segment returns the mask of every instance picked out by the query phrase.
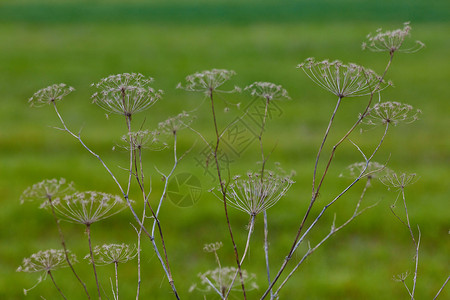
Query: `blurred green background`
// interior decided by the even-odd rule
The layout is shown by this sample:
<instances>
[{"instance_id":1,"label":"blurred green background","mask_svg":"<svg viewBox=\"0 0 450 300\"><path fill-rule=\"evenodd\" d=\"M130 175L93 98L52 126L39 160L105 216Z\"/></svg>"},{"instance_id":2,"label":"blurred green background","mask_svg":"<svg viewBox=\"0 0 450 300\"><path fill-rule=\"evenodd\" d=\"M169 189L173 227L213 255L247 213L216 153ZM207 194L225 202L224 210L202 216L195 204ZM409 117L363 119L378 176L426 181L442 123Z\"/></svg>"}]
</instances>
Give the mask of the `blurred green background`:
<instances>
[{"instance_id":1,"label":"blurred green background","mask_svg":"<svg viewBox=\"0 0 450 300\"><path fill-rule=\"evenodd\" d=\"M387 76L396 86L383 92L383 100L406 102L424 111L420 121L392 129L375 160L388 163L394 170L418 173L419 181L406 189L410 217L414 226L419 225L422 233L416 299L432 299L448 275L450 264L448 181L450 156L449 122L450 40L450 3L444 0L356 1L289 1L163 0L151 1L23 1L0 1L0 192L1 196L0 299L24 299L22 289L33 286L39 274L15 273L23 258L42 249L60 248L52 218L35 203L19 204L19 197L25 188L44 179L64 177L75 182L78 189L118 193L117 188L96 160L82 149L73 138L53 128L60 124L50 107L35 109L28 106L27 101L35 91L54 83L63 82L77 89L60 104L60 109L70 127L77 133L81 128L84 141L100 154L121 180L125 180L126 152L112 150L126 130L123 120L115 115L106 120L102 110L91 103L90 96L94 91L90 84L113 73L136 72L155 78L154 87L165 91L164 97L149 110L136 116L133 126L152 128L167 117L186 111L197 110L193 127L212 139L210 108L202 95L174 89L188 74L212 68L233 69L237 74L225 88L243 87L255 81L270 81L285 86L293 100L276 103L278 110L267 126L264 138L266 149L274 149L268 168L278 161L285 170L296 170L295 183L285 198L269 211L272 273L277 269L291 245L309 198L314 157L337 99L313 84L296 66L307 57L338 59L367 66L381 73L388 59L388 54L361 51L361 44L367 33L377 30L401 28L404 21L412 21L412 40L422 40L428 47L415 54L397 54ZM327 242L299 270L280 294L282 299L407 299L408 295L402 284L391 280L392 276L413 270L413 247L406 229L391 213L389 208L397 194L376 181L364 201L365 205L380 202ZM196 205L184 209L166 201L161 218L175 282L183 300L204 298L200 292L187 293L191 284L198 282L197 273L215 268L214 257L201 249L203 244L221 240L226 245L219 252L224 265L234 264L220 201L206 191L217 184L202 168L201 141L187 130L180 133L179 152L188 150L196 138L197 142L176 173L190 173L200 179L204 191ZM147 241L144 247L142 299L172 299L171 291L151 247ZM348 165L362 159L352 144L346 143L338 152L312 217L350 181L337 177ZM132 218L125 212L92 227L94 243L135 242ZM262 219L259 219L244 268L256 274L260 290L249 292L249 299L258 299L265 287ZM335 212L338 225L351 215L362 185L358 186L329 210L309 239L312 245L327 233ZM354 121L365 104L365 99L345 100L338 114L324 155ZM147 179L152 181L152 203L156 203L161 189L160 176L154 167L166 173L171 166L172 154L168 151L146 154ZM230 163L231 174L238 174L257 167L259 158L257 143L253 143ZM87 252L87 242L81 226L63 223L68 246L82 258ZM82 290L67 270L59 270L53 275L69 299L83 299ZM133 262L122 266L120 291L122 300L134 298L136 278ZM244 246L248 217L231 209L232 224L240 250ZM355 133L351 138L369 152L383 130L363 128L363 134ZM28 294L28 299L55 299L59 296L48 278ZM103 287L111 298L109 279L114 274L110 267L98 267ZM90 266L84 263L77 266L94 296L95 292ZM251 96L223 94L219 98L245 106L252 101ZM221 127L243 112L230 105L230 111L219 116ZM306 250L305 245L294 257L296 262ZM225 110L225 101L220 101L219 110ZM448 286L441 299L450 295ZM217 299L210 293L206 299Z\"/></svg>"}]
</instances>

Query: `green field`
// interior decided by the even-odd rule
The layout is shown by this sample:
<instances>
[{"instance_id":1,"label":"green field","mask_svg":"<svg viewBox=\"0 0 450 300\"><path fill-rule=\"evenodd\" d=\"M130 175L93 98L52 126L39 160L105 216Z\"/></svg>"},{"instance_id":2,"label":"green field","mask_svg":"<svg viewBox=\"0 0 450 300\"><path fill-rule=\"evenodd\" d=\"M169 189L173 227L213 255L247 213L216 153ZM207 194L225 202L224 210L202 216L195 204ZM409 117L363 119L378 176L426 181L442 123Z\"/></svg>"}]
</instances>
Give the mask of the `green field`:
<instances>
[{"instance_id":1,"label":"green field","mask_svg":"<svg viewBox=\"0 0 450 300\"><path fill-rule=\"evenodd\" d=\"M268 81L283 85L293 100L277 102L279 113L268 123L264 137L266 149L275 148L268 167L279 161L284 169L296 171L295 183L285 198L269 211L272 273L277 270L288 251L310 198L312 173L315 157L336 98L312 83L296 65L309 57L358 63L381 73L388 60L388 54L362 51L361 44L367 34L378 29L399 29L405 21L412 21L412 40L422 40L427 46L416 54L398 53L387 76L396 86L383 91L383 100L409 103L423 112L420 120L412 124L393 127L375 161L388 161L393 170L418 173L419 180L406 191L412 225L419 225L422 233L416 299L432 299L449 274L450 264L449 172L450 154L449 84L450 78L450 4L445 1L324 1L202 1L99 1L22 1L0 1L0 189L2 209L0 213L0 299L24 299L23 289L33 286L39 274L15 273L23 258L42 249L59 248L58 234L49 213L38 209L36 203L20 204L19 198L25 188L44 179L63 177L75 182L78 189L120 193L114 183L98 162L71 137L53 128L60 125L51 107L29 108L27 101L35 91L54 83L63 82L77 89L59 105L71 130L82 132L83 140L101 156L122 181L126 180L127 152L111 150L126 132L124 119L113 115L106 119L104 111L91 103L92 83L111 74L138 72L155 79L154 87L164 90L164 97L149 110L136 116L134 126L149 128L182 111L197 110L194 128L213 138L210 108L202 95L174 88L190 73L215 68L235 70L237 74L225 88L243 87L255 81ZM393 276L413 269L413 247L407 230L389 210L397 195L376 181L364 201L365 206L380 202L325 243L297 272L280 294L280 299L409 299L401 283L392 280ZM164 204L161 218L175 283L182 299L204 299L201 293L188 291L200 272L215 268L214 256L202 251L203 244L221 240L226 246L219 251L223 265L233 265L233 256L221 203L206 190L218 184L202 169L201 140L197 144L181 164L176 174L190 172L202 181L203 192L198 203L182 209L168 201ZM144 245L142 299L175 299L149 242ZM337 176L346 166L361 159L361 155L349 142L338 151L312 216L316 216L322 207L350 182ZM94 243L135 242L132 216L126 211L92 227ZM258 290L249 292L248 299L259 299L266 286L263 245L263 222L259 218L244 269L257 274ZM335 212L338 224L350 216L363 185L358 186L331 208L308 239L313 245L328 233ZM366 100L351 97L344 102L325 148L324 158L329 154L332 146L355 121ZM173 160L170 151L146 154L147 179L152 179L152 203L156 203L162 187L156 168L167 173ZM237 174L258 167L258 145L255 141L230 163L231 174ZM81 258L88 253L87 242L82 226L62 222L68 245ZM83 299L83 290L65 268L54 272L55 278L69 299ZM122 266L120 299L135 299L136 276L133 262ZM244 246L248 216L230 209L233 229L240 249ZM352 135L352 140L369 152L382 133L381 127ZM58 299L58 293L48 279L29 292L28 299ZM100 279L106 292L111 295L109 279L114 274L111 267L99 267ZM88 283L91 294L95 296L95 286L89 264L76 265ZM196 135L183 130L180 134L179 152L189 149ZM246 105L253 99L247 95L222 94L221 99ZM234 108L219 115L219 124L224 126L243 111ZM448 285L439 299L448 299L450 292ZM306 249L305 244L294 259L299 260ZM231 299L241 299L241 294L235 293ZM133 192L131 198L139 199L139 193ZM220 299L209 293L206 299ZM226 105L218 105L222 113Z\"/></svg>"}]
</instances>

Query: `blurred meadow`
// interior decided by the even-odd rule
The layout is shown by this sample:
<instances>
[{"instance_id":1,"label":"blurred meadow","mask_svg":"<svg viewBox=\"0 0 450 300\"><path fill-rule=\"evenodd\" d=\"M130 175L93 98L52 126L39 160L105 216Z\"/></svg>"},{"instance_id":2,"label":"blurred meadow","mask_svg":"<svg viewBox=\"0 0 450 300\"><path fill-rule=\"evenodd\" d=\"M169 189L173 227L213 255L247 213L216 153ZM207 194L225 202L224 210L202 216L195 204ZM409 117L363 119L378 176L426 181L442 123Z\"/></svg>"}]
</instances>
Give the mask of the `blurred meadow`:
<instances>
[{"instance_id":1,"label":"blurred meadow","mask_svg":"<svg viewBox=\"0 0 450 300\"><path fill-rule=\"evenodd\" d=\"M138 72L155 79L154 87L164 90L164 97L150 109L136 116L134 127L153 128L160 122L183 111L192 111L197 117L192 126L213 139L210 108L201 93L191 93L175 88L188 74L214 68L235 70L237 74L224 88L243 87L257 81L267 81L283 85L292 99L276 103L277 109L267 126L264 138L266 151L274 150L267 167L279 162L286 171L296 171L295 182L285 198L269 210L271 265L274 273L287 254L311 196L311 182L315 156L336 100L334 96L317 86L296 66L308 57L353 62L383 72L389 55L360 50L365 36L380 27L387 29L401 28L406 20L412 23L412 41L421 40L427 47L414 54L397 53L387 76L396 85L382 92L383 100L404 102L422 110L421 120L392 128L381 150L374 159L398 171L417 173L419 181L405 189L412 226L419 225L422 233L416 299L432 299L449 274L450 266L449 170L450 156L450 90L450 3L444 0L356 1L225 0L87 1L8 1L0 0L0 195L0 299L57 299L59 295L48 278L25 296L22 290L34 285L39 275L15 272L23 259L40 250L60 247L53 218L36 203L20 204L20 196L25 188L44 179L62 177L75 182L77 189L120 193L114 183L95 158L90 155L70 136L52 127L60 126L52 107L30 108L27 101L35 91L60 81L77 89L60 103L59 107L69 127L82 135L85 142L102 157L121 180L126 180L127 153L116 147L126 130L124 119L113 115L107 119L103 110L90 102L94 89L89 85L111 74ZM280 294L280 299L407 299L408 295L401 283L392 280L393 276L413 269L413 248L408 231L393 215L389 208L398 194L375 181L364 201L365 206L379 202L324 244L298 271ZM193 206L179 207L167 200L160 215L174 279L182 299L204 299L199 292L188 293L190 285L199 281L196 274L215 268L214 256L202 250L204 244L222 240L225 246L219 251L223 265L233 265L233 256L221 202L207 191L218 184L205 170L201 142L195 134L186 130L180 132L179 152L188 150L196 139L196 144L182 162L176 174L189 173L200 179L203 190L199 201ZM363 159L353 145L346 143L338 151L312 216L316 216L322 207L349 183L349 178L338 178L346 166ZM150 244L144 239L142 299L174 299ZM127 210L92 227L94 244L127 242L135 243L133 220ZM258 275L259 290L248 292L249 299L258 299L266 288L262 220L258 220L244 268ZM361 183L333 206L309 238L312 245L328 233L335 212L338 224L350 216L363 187ZM325 147L324 159L331 148L354 122L367 102L361 98L345 99ZM161 177L154 167L167 173L173 160L170 151L146 153L147 178L152 184L155 204L161 191ZM260 157L256 140L232 159L229 165L232 176L257 168ZM88 252L85 230L76 224L62 223L68 246L82 259ZM241 110L230 105L228 113L223 100L219 120L222 127L238 116L253 98L243 94L221 94L224 100L241 104ZM70 299L83 299L83 291L68 269L54 271L55 279ZM136 280L133 262L120 266L121 299L134 299ZM248 216L230 208L232 224L239 247L244 247ZM364 150L369 151L382 133L382 128L364 129L351 137ZM91 295L95 291L90 266L84 262L74 265L89 284ZM109 278L113 276L113 269L107 266L98 268L104 289L110 294ZM439 299L448 299L450 292L448 285ZM307 249L305 244L296 257L297 261ZM217 299L211 293L206 299Z\"/></svg>"}]
</instances>

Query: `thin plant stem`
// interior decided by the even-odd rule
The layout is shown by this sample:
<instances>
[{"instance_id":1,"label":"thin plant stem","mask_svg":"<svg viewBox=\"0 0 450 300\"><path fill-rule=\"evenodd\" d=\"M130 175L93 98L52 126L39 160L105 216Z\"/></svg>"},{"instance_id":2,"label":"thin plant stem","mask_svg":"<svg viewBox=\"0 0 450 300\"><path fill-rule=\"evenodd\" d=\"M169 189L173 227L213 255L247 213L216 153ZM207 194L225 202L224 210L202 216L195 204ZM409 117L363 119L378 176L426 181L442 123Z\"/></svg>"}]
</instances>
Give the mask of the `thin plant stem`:
<instances>
[{"instance_id":1,"label":"thin plant stem","mask_svg":"<svg viewBox=\"0 0 450 300\"><path fill-rule=\"evenodd\" d=\"M147 230L144 226L134 210L129 199L128 194L124 190L113 173L99 155L92 151L82 140L80 135L76 135L76 134L69 130L65 123L56 106L55 102L52 102L57 115L64 128L62 130L67 132L73 137L78 140L81 145L92 155L99 160L102 165L115 182L127 203L127 207L128 206L134 218L138 222L139 226L153 243L154 238ZM179 297L173 281L172 277L169 272L160 256L158 249L156 248L156 244L154 244L154 248L157 255L159 259L162 264L164 271L168 277L169 283L171 286L173 292L177 299L179 299Z\"/></svg>"},{"instance_id":2,"label":"thin plant stem","mask_svg":"<svg viewBox=\"0 0 450 300\"><path fill-rule=\"evenodd\" d=\"M48 271L47 272L47 273L50 277L54 285L58 291L62 298L66 300L67 299L64 295L59 287L56 283L52 274L50 270Z\"/></svg>"},{"instance_id":3,"label":"thin plant stem","mask_svg":"<svg viewBox=\"0 0 450 300\"><path fill-rule=\"evenodd\" d=\"M53 205L52 198L51 196L48 196L48 201L49 201L53 217L57 227L60 239L60 241L63 247L66 261L68 264L72 272L77 279L83 287L88 299L90 299L90 296L87 290L86 284L84 283L76 272L69 258L68 254L68 250L66 245L64 236L61 228L59 219L57 218L55 210Z\"/></svg>"},{"instance_id":4,"label":"thin plant stem","mask_svg":"<svg viewBox=\"0 0 450 300\"><path fill-rule=\"evenodd\" d=\"M223 198L224 209L226 221L229 233L234 250L235 258L240 278L244 299L247 299L243 277L241 267L238 251L234 238L229 218L228 211L226 195L226 189L225 184L222 180L221 172L220 170L220 166L217 155L219 147L220 141L220 137L217 122L214 105L214 101L212 89L209 92L209 96L210 96L212 113L215 132L216 134L216 144L213 153L213 157L214 157L221 191Z\"/></svg>"},{"instance_id":5,"label":"thin plant stem","mask_svg":"<svg viewBox=\"0 0 450 300\"><path fill-rule=\"evenodd\" d=\"M90 224L86 224L86 231L88 238L89 247L91 262L93 269L94 274L97 288L98 295L100 300L101 300L101 296L100 287L96 270L95 262L92 249L91 237Z\"/></svg>"},{"instance_id":6,"label":"thin plant stem","mask_svg":"<svg viewBox=\"0 0 450 300\"><path fill-rule=\"evenodd\" d=\"M433 300L437 299L440 294L449 281L450 280L450 276L449 275L439 290L436 295L433 299Z\"/></svg>"},{"instance_id":7,"label":"thin plant stem","mask_svg":"<svg viewBox=\"0 0 450 300\"><path fill-rule=\"evenodd\" d=\"M115 273L116 287L116 299L119 299L119 292L118 277L118 262L116 262L118 261L114 262L115 269Z\"/></svg>"}]
</instances>

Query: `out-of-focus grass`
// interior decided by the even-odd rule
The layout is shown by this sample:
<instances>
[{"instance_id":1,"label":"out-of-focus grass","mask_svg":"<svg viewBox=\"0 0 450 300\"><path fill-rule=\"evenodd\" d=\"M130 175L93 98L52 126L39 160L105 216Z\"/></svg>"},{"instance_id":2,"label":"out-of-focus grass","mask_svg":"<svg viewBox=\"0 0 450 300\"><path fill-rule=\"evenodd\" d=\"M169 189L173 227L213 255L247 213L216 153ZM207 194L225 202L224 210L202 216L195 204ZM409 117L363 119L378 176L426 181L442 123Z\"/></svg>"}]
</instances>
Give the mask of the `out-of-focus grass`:
<instances>
[{"instance_id":1,"label":"out-of-focus grass","mask_svg":"<svg viewBox=\"0 0 450 300\"><path fill-rule=\"evenodd\" d=\"M175 86L188 74L210 68L234 69L239 74L229 83L244 86L255 81L271 81L284 85L293 100L277 103L283 112L268 124L265 139L268 150L277 145L270 162L280 161L285 169L297 171L296 182L286 198L270 210L272 267L276 269L286 254L308 201L314 156L335 101L334 97L317 87L295 66L308 57L339 59L364 65L381 72L387 60L387 55L361 52L360 45L365 35L379 27L396 28L405 20L382 22L357 20L323 22L257 22L235 24L158 22L95 23L95 17L89 22L42 21L6 18L3 11L1 16L5 20L0 28L0 89L2 93L0 127L0 188L1 194L0 299L23 299L22 290L33 285L37 274L19 274L14 272L23 258L41 249L59 247L56 230L49 215L32 204L19 205L20 194L28 186L46 178L63 177L75 181L80 189L94 189L118 193L117 189L100 165L67 135L50 127L58 125L56 117L49 107L30 109L25 101L37 90L53 83L64 82L78 89L59 106L68 123L76 132L81 127L83 137L124 180L127 174L117 166L126 166L126 153L110 150L125 132L123 120L115 115L106 120L103 111L90 103L90 84L107 75L125 72L139 72L155 78L155 87L165 90L165 97L149 111L135 117L136 127L145 119L145 126L150 127L182 110L198 109L195 128L207 132L211 130L208 102L202 103L203 96L176 90ZM385 91L383 99L410 103L423 111L422 119L414 124L393 128L377 160L384 161L391 155L389 164L392 168L418 173L421 179L407 190L411 220L421 226L422 235L417 298L431 298L448 273L449 188L447 183L449 155L448 85L450 65L448 57L450 25L444 22L413 23L413 38L426 42L427 48L416 54L398 54L388 75L396 87ZM412 268L412 248L406 229L390 214L389 207L397 195L376 182L366 203L380 202L378 206L368 211L328 242L300 269L281 295L284 299L362 299L399 298L407 296L402 286L389 278ZM176 284L183 298L198 298L199 294L188 294L189 285L197 281L196 274L214 267L214 257L202 251L202 244L222 240L227 246L220 251L224 264L233 264L221 203L205 191L215 185L196 163L201 147L197 145L180 167L179 172L190 171L201 179L205 190L200 201L193 207L181 209L167 202L161 217ZM145 245L143 292L146 298L171 299L170 290L150 245ZM125 212L93 227L94 243L127 241L134 242L130 216ZM318 204L323 204L345 186L346 180L336 178L345 166L361 159L354 147L348 144L337 155ZM312 243L327 233L335 211L338 223L349 215L362 187L358 186L326 215L318 229L310 238ZM364 101L349 98L338 113L327 149L354 121ZM262 245L262 223L259 219L246 268L258 274L258 285L265 287ZM83 227L63 223L69 247L82 257L87 251ZM161 186L153 165L166 171L170 164L171 154L165 153L148 154L147 170L152 173L155 201ZM239 161L231 164L233 175L254 168L260 156L251 154L258 149L256 143L243 153ZM73 300L82 298L82 291L66 270L55 271L56 279ZM135 275L131 265L123 265L121 298L134 297ZM248 219L240 213L232 211L231 217L239 245L243 246ZM48 280L29 293L32 300L41 295L48 299L59 297ZM381 133L379 127L352 138L367 150ZM193 134L181 131L180 149L189 149ZM105 290L109 291L110 268L99 268ZM246 102L252 99L244 95L224 95L225 100ZM90 266L79 264L80 273L91 283ZM220 116L223 124L239 111L232 109L226 117ZM20 8L32 15L33 11L25 6ZM250 292L251 299L261 292ZM319 205L312 215L318 214Z\"/></svg>"}]
</instances>

